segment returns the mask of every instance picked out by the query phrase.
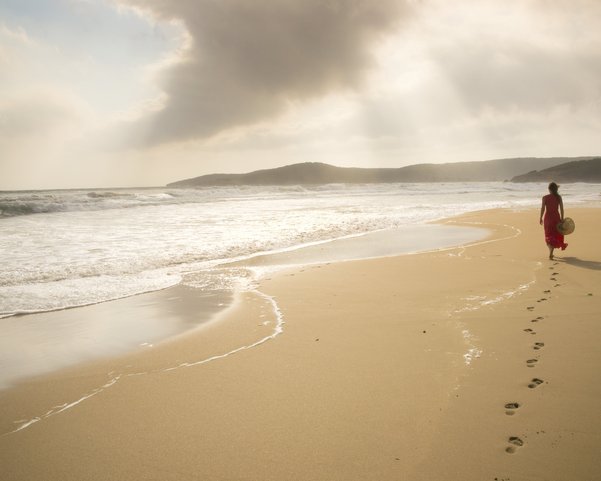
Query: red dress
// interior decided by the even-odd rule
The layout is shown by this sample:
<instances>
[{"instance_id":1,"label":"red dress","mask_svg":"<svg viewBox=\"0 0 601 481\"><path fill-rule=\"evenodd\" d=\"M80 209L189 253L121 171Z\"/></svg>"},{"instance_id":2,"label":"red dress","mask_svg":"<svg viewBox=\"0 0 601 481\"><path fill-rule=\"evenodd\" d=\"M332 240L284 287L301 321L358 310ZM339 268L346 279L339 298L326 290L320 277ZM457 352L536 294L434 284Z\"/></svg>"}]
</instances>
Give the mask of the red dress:
<instances>
[{"instance_id":1,"label":"red dress","mask_svg":"<svg viewBox=\"0 0 601 481\"><path fill-rule=\"evenodd\" d=\"M543 197L543 202L545 207L544 220L545 241L549 245L555 248L560 248L563 250L568 246L564 241L564 236L558 232L557 225L561 220L559 210L559 197L552 194L548 194Z\"/></svg>"}]
</instances>

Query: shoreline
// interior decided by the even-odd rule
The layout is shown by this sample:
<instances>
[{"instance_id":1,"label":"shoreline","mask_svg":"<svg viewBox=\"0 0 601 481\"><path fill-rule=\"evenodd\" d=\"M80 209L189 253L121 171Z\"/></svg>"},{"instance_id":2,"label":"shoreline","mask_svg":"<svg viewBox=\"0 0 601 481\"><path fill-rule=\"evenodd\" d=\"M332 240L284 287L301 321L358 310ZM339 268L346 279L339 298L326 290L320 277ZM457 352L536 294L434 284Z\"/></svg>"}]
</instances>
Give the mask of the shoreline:
<instances>
[{"instance_id":1,"label":"shoreline","mask_svg":"<svg viewBox=\"0 0 601 481\"><path fill-rule=\"evenodd\" d=\"M2 318L3 335L0 339L0 364L3 370L0 374L0 391L22 380L90 361L130 354L183 335L216 318L233 303L235 298L248 291L252 292L256 283L283 270L298 269L317 264L409 255L418 252L448 248L484 237L487 233L477 228L428 223L415 225L411 236L399 229L371 232L283 250L258 254L245 259L219 264L209 271L190 272L176 285L162 289L91 304L47 311L15 315ZM246 277L245 286L235 286L236 282L228 280L228 274L222 274L230 288L204 289L193 286L198 278L220 276L213 273L232 271L232 278L239 276ZM27 353L17 348L24 345L28 346ZM185 277L191 277L191 285L186 284Z\"/></svg>"},{"instance_id":2,"label":"shoreline","mask_svg":"<svg viewBox=\"0 0 601 481\"><path fill-rule=\"evenodd\" d=\"M578 221L573 244L553 263L544 259L545 249L535 210L469 213L447 222L496 224L487 240L470 245L420 254L310 266L279 273L261 282L262 295L248 292L216 321L143 352L72 368L21 383L15 388L0 394L2 432L7 432L15 420L35 419L54 406L64 406L116 378L116 382L69 409L1 439L0 459L10 479L345 479L495 479L591 479L600 467L595 454L601 445L599 423L594 416L599 392L596 371L600 355L594 347L601 337L596 321L601 293L595 292L601 269L595 241L601 209L574 208L568 212ZM269 299L275 299L286 326L282 335L256 349L236 350L236 356L220 356L253 339L266 338L278 324ZM464 357L472 348L474 356L468 365ZM200 366L193 360L216 359ZM533 379L542 380L532 388Z\"/></svg>"},{"instance_id":3,"label":"shoreline","mask_svg":"<svg viewBox=\"0 0 601 481\"><path fill-rule=\"evenodd\" d=\"M2 370L0 377L0 392L23 380L95 360L115 357L147 348L151 348L156 344L194 329L203 323L208 322L233 301L234 294L223 291L203 291L180 285L176 285L168 288L90 305L9 317L1 319L3 330L0 346Z\"/></svg>"}]
</instances>

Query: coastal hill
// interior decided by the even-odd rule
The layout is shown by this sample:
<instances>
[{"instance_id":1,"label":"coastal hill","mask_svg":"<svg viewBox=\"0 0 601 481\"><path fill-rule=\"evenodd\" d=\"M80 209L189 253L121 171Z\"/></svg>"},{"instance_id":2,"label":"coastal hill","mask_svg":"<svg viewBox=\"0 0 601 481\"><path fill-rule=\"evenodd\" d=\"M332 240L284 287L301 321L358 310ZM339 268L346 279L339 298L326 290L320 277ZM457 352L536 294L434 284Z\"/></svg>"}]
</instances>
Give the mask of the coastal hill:
<instances>
[{"instance_id":1,"label":"coastal hill","mask_svg":"<svg viewBox=\"0 0 601 481\"><path fill-rule=\"evenodd\" d=\"M540 171L536 170L512 178L511 182L546 182L553 181L566 183L567 182L590 182L592 183L601 182L601 157L589 159L573 161L554 166Z\"/></svg>"},{"instance_id":2,"label":"coastal hill","mask_svg":"<svg viewBox=\"0 0 601 481\"><path fill-rule=\"evenodd\" d=\"M515 158L484 161L437 164L419 164L398 168L343 168L321 163L300 163L272 169L260 170L243 174L210 174L171 183L167 187L235 186L240 185L298 185L344 183L385 183L408 182L454 182L477 181L504 181L528 172L548 169L567 162L589 160L593 157L568 158L564 157L544 158L531 158Z\"/></svg>"}]
</instances>

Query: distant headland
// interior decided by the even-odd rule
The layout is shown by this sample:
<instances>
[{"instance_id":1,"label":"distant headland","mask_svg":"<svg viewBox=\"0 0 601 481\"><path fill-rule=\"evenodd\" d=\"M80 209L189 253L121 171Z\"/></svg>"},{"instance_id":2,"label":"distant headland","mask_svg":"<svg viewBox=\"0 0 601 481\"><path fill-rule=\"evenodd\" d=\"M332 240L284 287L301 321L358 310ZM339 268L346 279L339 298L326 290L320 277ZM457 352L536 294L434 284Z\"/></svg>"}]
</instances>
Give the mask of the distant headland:
<instances>
[{"instance_id":1,"label":"distant headland","mask_svg":"<svg viewBox=\"0 0 601 481\"><path fill-rule=\"evenodd\" d=\"M437 164L419 164L398 168L348 168L338 167L323 163L307 162L241 174L210 174L171 183L167 187L184 187L260 185L311 185L343 183L458 182L475 182L498 181L527 182L555 181L560 182L601 182L601 157L563 157L543 158L525 157L483 161Z\"/></svg>"}]
</instances>

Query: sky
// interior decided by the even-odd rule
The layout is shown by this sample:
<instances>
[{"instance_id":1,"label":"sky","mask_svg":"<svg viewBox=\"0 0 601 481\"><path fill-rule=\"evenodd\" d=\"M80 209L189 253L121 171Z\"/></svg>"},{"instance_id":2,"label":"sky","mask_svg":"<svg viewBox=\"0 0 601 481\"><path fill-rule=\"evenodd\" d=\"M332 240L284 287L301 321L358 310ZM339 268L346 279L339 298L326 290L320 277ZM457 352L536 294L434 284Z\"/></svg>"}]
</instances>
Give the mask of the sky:
<instances>
[{"instance_id":1,"label":"sky","mask_svg":"<svg viewBox=\"0 0 601 481\"><path fill-rule=\"evenodd\" d=\"M154 186L214 172L245 172L302 162L324 162L344 167L400 167L411 164L474 161L499 158L597 155L601 154L601 0L241 0L0 0L0 190Z\"/></svg>"}]
</instances>

